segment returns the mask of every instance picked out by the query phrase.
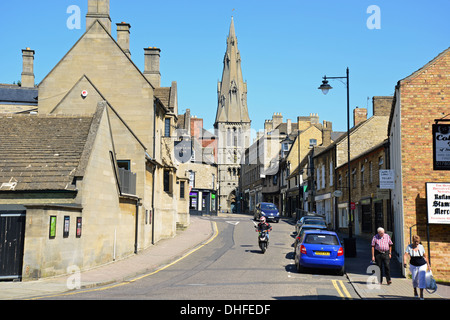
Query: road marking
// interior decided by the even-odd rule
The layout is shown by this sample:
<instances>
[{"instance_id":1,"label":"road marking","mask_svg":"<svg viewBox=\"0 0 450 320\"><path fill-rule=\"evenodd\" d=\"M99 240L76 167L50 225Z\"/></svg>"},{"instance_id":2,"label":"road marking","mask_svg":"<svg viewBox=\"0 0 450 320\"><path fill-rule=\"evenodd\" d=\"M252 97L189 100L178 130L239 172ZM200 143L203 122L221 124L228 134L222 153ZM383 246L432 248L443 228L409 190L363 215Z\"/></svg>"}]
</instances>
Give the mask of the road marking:
<instances>
[{"instance_id":1,"label":"road marking","mask_svg":"<svg viewBox=\"0 0 450 320\"><path fill-rule=\"evenodd\" d=\"M352 298L350 294L343 284L342 280L332 280L333 285L337 291L341 298L347 298L351 299ZM340 287L341 285L342 290L341 292L341 290ZM343 291L345 293L342 293L342 291ZM339 285L340 283L340 286Z\"/></svg>"},{"instance_id":2,"label":"road marking","mask_svg":"<svg viewBox=\"0 0 450 320\"><path fill-rule=\"evenodd\" d=\"M235 225L239 224L239 221L226 221L226 223L231 224L237 226Z\"/></svg>"},{"instance_id":3,"label":"road marking","mask_svg":"<svg viewBox=\"0 0 450 320\"><path fill-rule=\"evenodd\" d=\"M184 259L195 252L212 242L219 234L216 221L211 223L213 223L214 235L207 241L201 245L195 248L183 256L169 264L154 271L150 273L137 277L133 279L112 285L104 287L89 290L72 292L52 295L32 298L25 300L36 300L46 298L74 295L84 293L88 293L107 290L125 285L142 279L155 274L161 271L166 269Z\"/></svg>"}]
</instances>

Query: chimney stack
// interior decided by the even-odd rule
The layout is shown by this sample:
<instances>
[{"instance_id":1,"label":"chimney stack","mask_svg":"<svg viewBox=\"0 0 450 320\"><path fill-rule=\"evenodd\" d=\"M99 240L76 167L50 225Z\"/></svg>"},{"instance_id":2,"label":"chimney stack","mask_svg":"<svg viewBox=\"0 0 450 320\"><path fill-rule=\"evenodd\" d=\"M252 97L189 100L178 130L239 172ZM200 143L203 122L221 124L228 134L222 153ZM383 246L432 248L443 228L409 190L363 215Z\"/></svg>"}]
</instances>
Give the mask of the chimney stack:
<instances>
[{"instance_id":1,"label":"chimney stack","mask_svg":"<svg viewBox=\"0 0 450 320\"><path fill-rule=\"evenodd\" d=\"M156 88L160 87L161 80L160 67L160 55L161 49L154 47L144 48L144 76L149 80L152 85Z\"/></svg>"},{"instance_id":2,"label":"chimney stack","mask_svg":"<svg viewBox=\"0 0 450 320\"><path fill-rule=\"evenodd\" d=\"M98 20L103 24L107 31L111 34L111 29L110 6L110 0L88 0L88 11L86 17L86 30L88 30L95 21Z\"/></svg>"},{"instance_id":3,"label":"chimney stack","mask_svg":"<svg viewBox=\"0 0 450 320\"><path fill-rule=\"evenodd\" d=\"M34 67L34 57L35 51L30 49L31 48L27 48L22 50L23 66L23 68L21 76L21 86L24 87L30 88L34 88L35 84Z\"/></svg>"},{"instance_id":4,"label":"chimney stack","mask_svg":"<svg viewBox=\"0 0 450 320\"><path fill-rule=\"evenodd\" d=\"M355 126L364 121L367 120L367 110L366 108L362 108L356 107L354 110L354 126Z\"/></svg>"},{"instance_id":5,"label":"chimney stack","mask_svg":"<svg viewBox=\"0 0 450 320\"><path fill-rule=\"evenodd\" d=\"M393 100L393 96L373 96L373 115L376 116L390 116Z\"/></svg>"},{"instance_id":6,"label":"chimney stack","mask_svg":"<svg viewBox=\"0 0 450 320\"><path fill-rule=\"evenodd\" d=\"M283 117L281 113L274 113L273 117L272 115L273 126L273 130L275 130L283 121Z\"/></svg>"},{"instance_id":7,"label":"chimney stack","mask_svg":"<svg viewBox=\"0 0 450 320\"><path fill-rule=\"evenodd\" d=\"M330 145L331 143L332 124L332 122L323 120L322 137L322 146L326 147Z\"/></svg>"},{"instance_id":8,"label":"chimney stack","mask_svg":"<svg viewBox=\"0 0 450 320\"><path fill-rule=\"evenodd\" d=\"M131 25L127 23L123 22L115 24L117 25L117 41L119 45L126 54L130 57L131 57L130 46L130 31Z\"/></svg>"}]
</instances>

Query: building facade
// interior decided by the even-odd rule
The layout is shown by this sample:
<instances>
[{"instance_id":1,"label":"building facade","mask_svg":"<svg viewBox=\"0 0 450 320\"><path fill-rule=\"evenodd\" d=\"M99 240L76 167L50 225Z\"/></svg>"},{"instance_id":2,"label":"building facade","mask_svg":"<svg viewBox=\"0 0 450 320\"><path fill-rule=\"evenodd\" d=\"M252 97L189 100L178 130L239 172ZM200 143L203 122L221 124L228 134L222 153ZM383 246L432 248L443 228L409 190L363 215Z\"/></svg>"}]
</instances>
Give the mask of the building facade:
<instances>
[{"instance_id":1,"label":"building facade","mask_svg":"<svg viewBox=\"0 0 450 320\"><path fill-rule=\"evenodd\" d=\"M396 239L395 246L397 252L402 253L406 246L410 243L411 235L418 234L429 256L433 273L436 279L440 279L446 281L450 281L450 268L448 262L450 258L449 236L450 232L450 224L429 224L427 214L427 201L426 183L450 183L450 170L434 170L433 163L433 124L438 123L440 119L448 119L450 92L450 49L446 49L423 67L397 83L395 90L393 106L389 121L390 159L390 166L395 175L395 186L392 192L392 205L394 214Z\"/></svg>"},{"instance_id":2,"label":"building facade","mask_svg":"<svg viewBox=\"0 0 450 320\"><path fill-rule=\"evenodd\" d=\"M0 213L2 226L10 225L8 219L14 214L22 241L23 259L15 258L16 276L25 280L68 273L67 267L75 266L82 270L92 268L138 252L165 238L175 237L178 228L184 228L190 224L188 193L187 186L189 177L176 161L174 151L178 107L176 82L172 82L170 87L161 87L160 48L150 47L144 49L144 71L139 70L131 58L129 43L131 26L127 23L117 23L117 39L112 38L109 0L88 0L88 12L86 16L86 31L80 38L38 85L37 114L27 115L37 131L27 133L31 140L21 139L28 144L24 148L42 150L20 164L15 157L2 157L0 164ZM34 86L33 62L34 51L26 49L21 83L24 90ZM84 140L74 145L70 139L84 121L88 123ZM0 153L12 154L14 142L0 145ZM23 121L14 117L1 119L3 124ZM0 134L8 136L9 126L1 126ZM52 183L63 178L70 179L65 184ZM71 119L70 126L60 125L64 120ZM23 143L19 140L15 142L17 149ZM1 238L9 233L2 229ZM74 154L81 157L72 160ZM42 145L48 138L49 144ZM40 140L32 140L35 135Z\"/></svg>"}]
</instances>

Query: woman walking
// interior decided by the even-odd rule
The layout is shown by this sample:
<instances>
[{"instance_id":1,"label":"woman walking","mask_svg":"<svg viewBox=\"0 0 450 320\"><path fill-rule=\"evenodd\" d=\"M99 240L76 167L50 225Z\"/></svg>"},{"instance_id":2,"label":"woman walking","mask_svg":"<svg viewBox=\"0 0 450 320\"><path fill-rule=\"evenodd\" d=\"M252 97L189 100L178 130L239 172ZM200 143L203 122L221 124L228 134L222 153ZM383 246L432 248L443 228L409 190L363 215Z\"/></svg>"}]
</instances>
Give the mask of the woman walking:
<instances>
[{"instance_id":1,"label":"woman walking","mask_svg":"<svg viewBox=\"0 0 450 320\"><path fill-rule=\"evenodd\" d=\"M406 259L410 256L410 270L412 275L412 279L414 292L414 296L418 298L417 288L421 289L420 290L420 300L424 300L423 295L423 291L426 286L426 273L428 269L431 269L426 255L424 247L420 243L420 238L418 235L414 235L412 239L412 243L407 246L403 259L404 267L407 267Z\"/></svg>"}]
</instances>

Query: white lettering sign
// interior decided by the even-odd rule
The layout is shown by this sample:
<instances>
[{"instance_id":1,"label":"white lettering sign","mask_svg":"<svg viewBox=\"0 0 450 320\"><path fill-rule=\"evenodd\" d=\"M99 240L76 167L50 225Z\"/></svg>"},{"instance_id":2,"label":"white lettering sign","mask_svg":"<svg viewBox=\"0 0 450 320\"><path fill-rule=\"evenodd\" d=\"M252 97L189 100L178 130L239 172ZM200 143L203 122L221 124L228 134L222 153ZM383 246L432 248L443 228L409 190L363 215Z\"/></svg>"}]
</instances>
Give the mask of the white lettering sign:
<instances>
[{"instance_id":1,"label":"white lettering sign","mask_svg":"<svg viewBox=\"0 0 450 320\"><path fill-rule=\"evenodd\" d=\"M379 177L380 189L394 189L395 187L395 174L394 170L379 170Z\"/></svg>"},{"instance_id":2,"label":"white lettering sign","mask_svg":"<svg viewBox=\"0 0 450 320\"><path fill-rule=\"evenodd\" d=\"M450 183L426 183L427 198L427 202L428 224L450 224Z\"/></svg>"}]
</instances>

